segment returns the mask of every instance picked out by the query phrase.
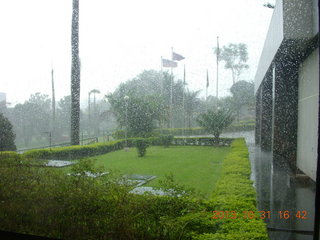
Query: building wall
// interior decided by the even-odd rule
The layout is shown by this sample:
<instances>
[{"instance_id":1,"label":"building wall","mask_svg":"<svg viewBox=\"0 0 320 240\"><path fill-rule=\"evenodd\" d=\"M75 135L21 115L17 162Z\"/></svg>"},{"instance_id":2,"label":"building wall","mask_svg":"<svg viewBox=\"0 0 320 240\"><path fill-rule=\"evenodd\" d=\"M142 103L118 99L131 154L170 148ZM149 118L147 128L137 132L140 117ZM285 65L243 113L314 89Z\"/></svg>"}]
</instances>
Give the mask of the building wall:
<instances>
[{"instance_id":1,"label":"building wall","mask_svg":"<svg viewBox=\"0 0 320 240\"><path fill-rule=\"evenodd\" d=\"M298 112L297 157L297 167L314 180L316 180L316 167L317 153L318 111L319 89L319 61L318 48L300 65L299 72L298 106Z\"/></svg>"}]
</instances>

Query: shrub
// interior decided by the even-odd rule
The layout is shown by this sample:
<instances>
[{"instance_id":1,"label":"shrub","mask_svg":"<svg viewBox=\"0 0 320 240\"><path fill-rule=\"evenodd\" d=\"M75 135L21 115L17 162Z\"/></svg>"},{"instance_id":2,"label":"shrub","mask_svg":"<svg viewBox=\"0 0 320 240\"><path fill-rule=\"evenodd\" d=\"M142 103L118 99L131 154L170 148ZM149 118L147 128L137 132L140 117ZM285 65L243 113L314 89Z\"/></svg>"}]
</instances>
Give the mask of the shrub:
<instances>
[{"instance_id":1,"label":"shrub","mask_svg":"<svg viewBox=\"0 0 320 240\"><path fill-rule=\"evenodd\" d=\"M219 109L221 110L214 111L210 111L210 110L205 113L200 114L197 120L200 125L210 133L213 134L216 139L218 139L223 130L231 124L233 120L233 117L231 113L225 110Z\"/></svg>"},{"instance_id":2,"label":"shrub","mask_svg":"<svg viewBox=\"0 0 320 240\"><path fill-rule=\"evenodd\" d=\"M143 139L137 139L136 142L136 147L138 152L138 156L141 157L145 156L147 147L149 146L147 140Z\"/></svg>"},{"instance_id":3,"label":"shrub","mask_svg":"<svg viewBox=\"0 0 320 240\"><path fill-rule=\"evenodd\" d=\"M256 215L251 219L247 217L243 217L235 219L215 219L216 224L223 223L225 224L221 224L217 233L208 233L196 236L194 239L198 240L211 239L220 239L224 240L235 239L239 239L250 240L248 239L264 240L268 240L265 223L260 219L258 217L256 205L256 193L252 185L253 183L250 179L250 165L248 157L248 151L244 139L236 139L231 145L232 150L223 161L222 171L222 175L216 184L214 192L211 199L208 202L207 208L212 211L234 211L243 214L243 212L252 212Z\"/></svg>"},{"instance_id":4,"label":"shrub","mask_svg":"<svg viewBox=\"0 0 320 240\"><path fill-rule=\"evenodd\" d=\"M161 136L160 136L162 144L164 147L169 147L172 143L174 137L172 136L174 135L163 135Z\"/></svg>"},{"instance_id":5,"label":"shrub","mask_svg":"<svg viewBox=\"0 0 320 240\"><path fill-rule=\"evenodd\" d=\"M176 197L166 196L140 195L131 194L129 186L117 184L120 179L107 175L95 179L85 176L84 172L89 171L95 173L103 172L103 169L95 169L92 161L84 159L72 167L73 173L81 173L75 176L65 176L57 169L33 167L23 156L10 152L2 153L2 159L16 159L7 163L14 163L10 167L0 164L0 229L8 231L20 232L39 235L62 239L137 239L200 240L217 239L228 240L234 239L253 240L267 240L266 227L262 220L257 218L221 219L212 219L213 211L235 211L239 212L248 211L256 211L256 194L249 179L250 173L250 165L248 159L248 152L245 145L244 140L235 140L231 146L231 151L223 162L221 179L217 182L212 197L205 201L195 197L191 192L175 183L172 176L168 176L163 183L164 188L173 189ZM130 146L141 141L146 143L146 139L127 139ZM105 145L95 145L96 150L103 152ZM159 139L151 138L147 142L159 143ZM81 148L76 148L71 151L78 151L82 152ZM114 142L113 147L123 147Z\"/></svg>"}]
</instances>

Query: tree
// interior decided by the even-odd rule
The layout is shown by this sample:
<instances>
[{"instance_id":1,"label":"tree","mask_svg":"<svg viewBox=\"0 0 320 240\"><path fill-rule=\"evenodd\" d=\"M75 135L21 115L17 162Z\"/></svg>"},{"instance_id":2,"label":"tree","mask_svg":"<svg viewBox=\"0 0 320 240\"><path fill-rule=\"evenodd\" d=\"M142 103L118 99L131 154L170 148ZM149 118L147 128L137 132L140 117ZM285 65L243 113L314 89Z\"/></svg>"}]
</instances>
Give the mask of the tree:
<instances>
[{"instance_id":1,"label":"tree","mask_svg":"<svg viewBox=\"0 0 320 240\"><path fill-rule=\"evenodd\" d=\"M126 103L123 97L119 97L113 94L109 94L107 97L111 105L113 111L117 118L117 120L121 127L126 127L126 106L127 108L128 126L128 130L130 134L134 136L145 137L154 129L156 120L160 120L161 116L164 106L160 98L156 96L143 96L145 97L130 96Z\"/></svg>"},{"instance_id":2,"label":"tree","mask_svg":"<svg viewBox=\"0 0 320 240\"><path fill-rule=\"evenodd\" d=\"M36 140L36 145L42 144L44 133L50 131L50 127L48 123L50 122L51 106L51 101L48 95L43 94L39 93L36 93L31 95L29 99L22 104L17 104L10 112L10 119L13 125L15 132L17 136L17 143L21 144L20 140L24 141L23 145L27 148L32 140Z\"/></svg>"},{"instance_id":3,"label":"tree","mask_svg":"<svg viewBox=\"0 0 320 240\"><path fill-rule=\"evenodd\" d=\"M59 100L56 112L57 112L57 135L57 139L60 141L65 141L64 137L60 136L63 135L67 135L69 138L70 130L71 110L70 105L71 107L71 97L69 94L68 96L64 96L63 98Z\"/></svg>"},{"instance_id":4,"label":"tree","mask_svg":"<svg viewBox=\"0 0 320 240\"><path fill-rule=\"evenodd\" d=\"M232 85L231 89L230 87L230 92L232 93L234 105L237 112L237 117L239 122L240 116L240 108L245 105L246 105L250 107L254 106L255 102L254 89L254 83L245 81L241 80L243 81L239 81Z\"/></svg>"},{"instance_id":5,"label":"tree","mask_svg":"<svg viewBox=\"0 0 320 240\"><path fill-rule=\"evenodd\" d=\"M72 48L72 57L71 80L71 145L79 145L80 141L79 135L80 131L80 70L79 47L79 0L73 0L72 26L71 46Z\"/></svg>"},{"instance_id":6,"label":"tree","mask_svg":"<svg viewBox=\"0 0 320 240\"><path fill-rule=\"evenodd\" d=\"M227 111L223 109L218 109L220 110L214 111L209 110L205 113L200 114L197 120L198 120L199 125L205 129L210 133L213 134L216 139L219 139L219 137L222 132L222 130L231 124L233 120L233 117L230 111Z\"/></svg>"},{"instance_id":7,"label":"tree","mask_svg":"<svg viewBox=\"0 0 320 240\"><path fill-rule=\"evenodd\" d=\"M15 135L13 131L13 127L10 121L5 117L4 117L2 113L0 113L0 151L14 151L16 150L16 146L14 142L15 138Z\"/></svg>"},{"instance_id":8,"label":"tree","mask_svg":"<svg viewBox=\"0 0 320 240\"><path fill-rule=\"evenodd\" d=\"M215 50L215 54L219 54L219 61L222 61L221 60L225 62L225 69L227 69L231 70L232 74L233 84L238 81L240 75L243 71L244 70L249 68L249 64L248 66L246 63L248 59L247 45L243 43L235 44L232 43L227 46L223 46L218 52L216 47Z\"/></svg>"},{"instance_id":9,"label":"tree","mask_svg":"<svg viewBox=\"0 0 320 240\"><path fill-rule=\"evenodd\" d=\"M191 128L191 121L193 118L193 116L200 103L200 98L199 100L198 96L200 92L201 91L193 91L187 90L185 94L185 112L187 116L188 123L188 127Z\"/></svg>"},{"instance_id":10,"label":"tree","mask_svg":"<svg viewBox=\"0 0 320 240\"><path fill-rule=\"evenodd\" d=\"M117 99L123 99L123 97L127 95L131 97L141 97L152 96L156 97L161 101L161 105L164 108L161 114L161 123L167 122L169 126L170 107L171 85L171 75L167 72L163 72L152 70L148 70L141 73L134 78L123 83L116 89L112 95ZM180 122L180 126L182 126L181 116L182 116L183 83L183 80L173 80L173 97L172 101L173 105L173 119L177 126Z\"/></svg>"}]
</instances>

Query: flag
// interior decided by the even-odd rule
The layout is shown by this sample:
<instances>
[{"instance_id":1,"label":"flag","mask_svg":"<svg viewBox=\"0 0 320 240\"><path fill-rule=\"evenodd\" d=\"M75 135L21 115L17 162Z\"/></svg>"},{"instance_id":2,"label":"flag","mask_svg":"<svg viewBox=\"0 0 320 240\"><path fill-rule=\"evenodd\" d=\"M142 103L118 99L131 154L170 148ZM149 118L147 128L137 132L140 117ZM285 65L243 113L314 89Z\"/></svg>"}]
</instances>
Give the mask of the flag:
<instances>
[{"instance_id":1,"label":"flag","mask_svg":"<svg viewBox=\"0 0 320 240\"><path fill-rule=\"evenodd\" d=\"M209 85L209 81L208 71L208 69L207 72L207 82L206 86L208 89Z\"/></svg>"},{"instance_id":2,"label":"flag","mask_svg":"<svg viewBox=\"0 0 320 240\"><path fill-rule=\"evenodd\" d=\"M162 66L164 67L168 67L173 68L177 67L177 63L173 61L166 59L162 59Z\"/></svg>"},{"instance_id":3,"label":"flag","mask_svg":"<svg viewBox=\"0 0 320 240\"><path fill-rule=\"evenodd\" d=\"M183 57L183 56L174 52L172 52L172 60L176 61L180 61L186 58Z\"/></svg>"}]
</instances>

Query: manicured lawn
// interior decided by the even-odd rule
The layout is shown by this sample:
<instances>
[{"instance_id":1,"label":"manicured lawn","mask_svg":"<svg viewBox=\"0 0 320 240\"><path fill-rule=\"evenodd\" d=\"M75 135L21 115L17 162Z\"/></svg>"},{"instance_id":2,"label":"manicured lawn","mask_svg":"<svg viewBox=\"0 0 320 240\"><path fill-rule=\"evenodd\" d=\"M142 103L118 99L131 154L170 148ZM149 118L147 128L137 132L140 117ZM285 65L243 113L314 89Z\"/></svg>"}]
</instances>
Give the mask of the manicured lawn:
<instances>
[{"instance_id":1,"label":"manicured lawn","mask_svg":"<svg viewBox=\"0 0 320 240\"><path fill-rule=\"evenodd\" d=\"M145 157L138 157L137 152L135 148L131 148L129 152L126 152L122 150L95 157L92 158L96 160L96 166L102 166L107 169L120 171L121 174L155 175L157 178L146 185L148 186L159 186L159 179L163 180L165 175L172 173L176 181L189 187L192 187L207 195L212 193L216 181L220 175L221 163L224 158L230 149L226 147L215 148L206 146L172 146L168 148L152 146L148 148Z\"/></svg>"}]
</instances>

